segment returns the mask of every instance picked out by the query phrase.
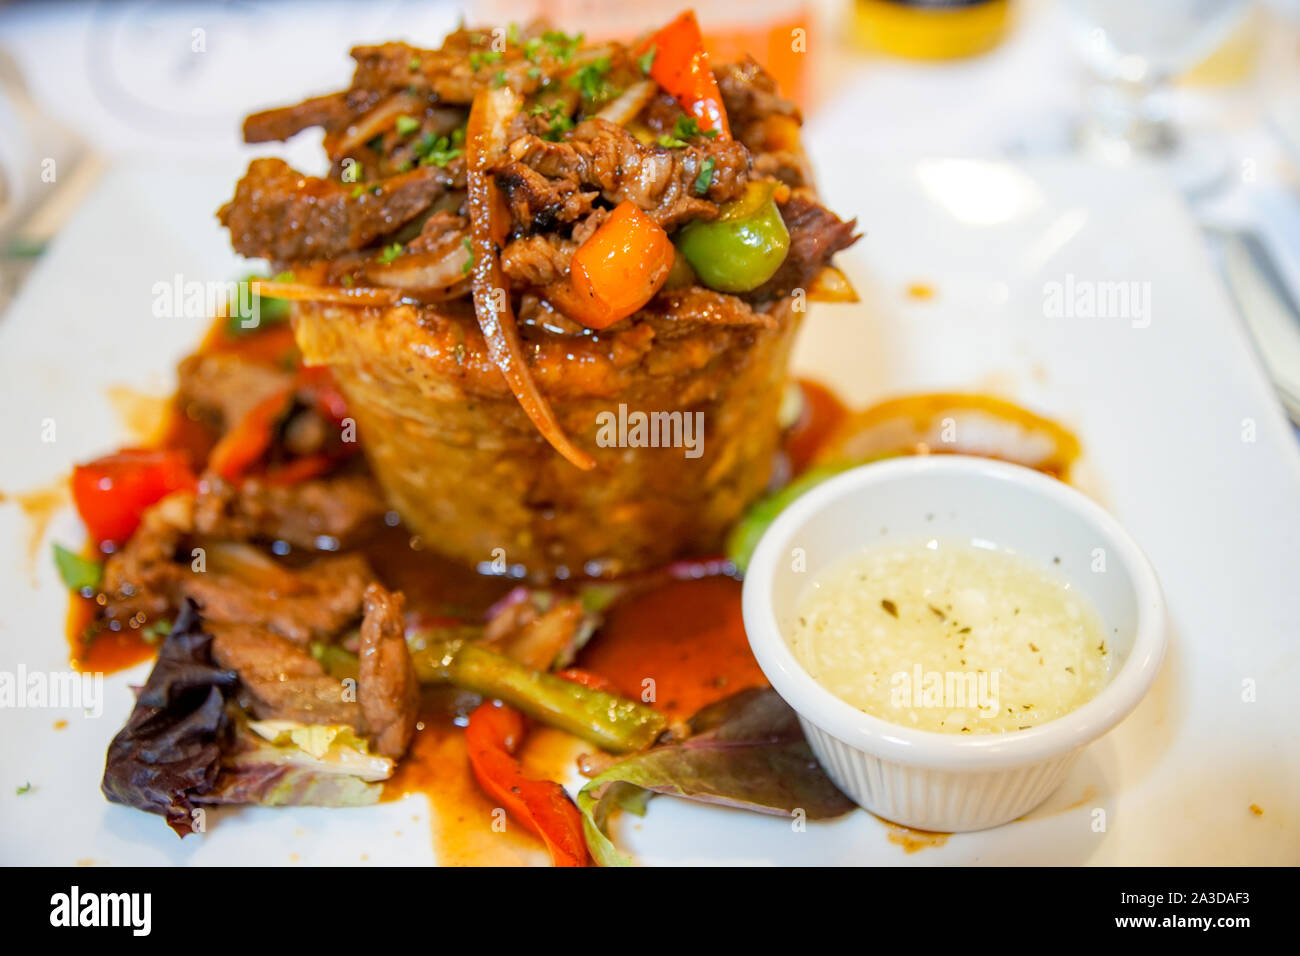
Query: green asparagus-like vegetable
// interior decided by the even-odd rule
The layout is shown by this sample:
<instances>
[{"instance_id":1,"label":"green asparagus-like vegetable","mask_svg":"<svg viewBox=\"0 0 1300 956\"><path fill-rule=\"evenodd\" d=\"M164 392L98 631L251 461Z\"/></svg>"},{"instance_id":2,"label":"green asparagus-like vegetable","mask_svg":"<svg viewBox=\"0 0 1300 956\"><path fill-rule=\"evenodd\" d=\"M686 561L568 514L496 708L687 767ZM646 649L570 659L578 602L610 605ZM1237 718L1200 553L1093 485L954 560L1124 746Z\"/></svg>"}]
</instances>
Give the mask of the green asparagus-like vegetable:
<instances>
[{"instance_id":1,"label":"green asparagus-like vegetable","mask_svg":"<svg viewBox=\"0 0 1300 956\"><path fill-rule=\"evenodd\" d=\"M480 644L459 640L424 642L417 631L410 650L421 683L449 683L508 703L535 719L571 733L614 754L636 751L650 746L668 726L665 715L632 700L584 686L523 665Z\"/></svg>"},{"instance_id":2,"label":"green asparagus-like vegetable","mask_svg":"<svg viewBox=\"0 0 1300 956\"><path fill-rule=\"evenodd\" d=\"M756 502L731 529L725 543L725 553L740 571L745 570L761 537L781 512L811 488L852 467L895 456L893 453L885 453L865 459L829 462L811 467L788 485Z\"/></svg>"}]
</instances>

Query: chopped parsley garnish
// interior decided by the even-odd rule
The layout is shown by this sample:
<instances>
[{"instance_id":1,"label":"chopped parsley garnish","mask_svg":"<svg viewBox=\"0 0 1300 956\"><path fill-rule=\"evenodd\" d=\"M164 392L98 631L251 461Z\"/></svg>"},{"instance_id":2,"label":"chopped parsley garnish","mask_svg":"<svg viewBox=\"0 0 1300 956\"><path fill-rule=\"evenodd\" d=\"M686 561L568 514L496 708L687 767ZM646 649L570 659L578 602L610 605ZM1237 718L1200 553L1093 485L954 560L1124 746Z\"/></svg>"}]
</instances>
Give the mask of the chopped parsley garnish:
<instances>
[{"instance_id":1,"label":"chopped parsley garnish","mask_svg":"<svg viewBox=\"0 0 1300 956\"><path fill-rule=\"evenodd\" d=\"M351 193L351 199L359 199L365 192L368 187L363 183L355 186Z\"/></svg>"},{"instance_id":2,"label":"chopped parsley garnish","mask_svg":"<svg viewBox=\"0 0 1300 956\"><path fill-rule=\"evenodd\" d=\"M413 148L422 165L445 167L454 159L460 156L463 151L460 147L464 134L462 129L457 129L450 138L446 136L436 136L432 133L427 133Z\"/></svg>"},{"instance_id":3,"label":"chopped parsley garnish","mask_svg":"<svg viewBox=\"0 0 1300 956\"><path fill-rule=\"evenodd\" d=\"M609 58L603 57L581 66L568 80L568 85L578 90L585 101L594 102L610 98L615 92L605 78L612 67Z\"/></svg>"},{"instance_id":4,"label":"chopped parsley garnish","mask_svg":"<svg viewBox=\"0 0 1300 956\"><path fill-rule=\"evenodd\" d=\"M476 72L485 64L489 64L499 62L502 58L502 53L498 51L489 50L485 51L475 51L470 53L468 58L471 69Z\"/></svg>"},{"instance_id":5,"label":"chopped parsley garnish","mask_svg":"<svg viewBox=\"0 0 1300 956\"><path fill-rule=\"evenodd\" d=\"M638 66L643 73L649 74L652 68L657 52L657 45L653 44L637 59Z\"/></svg>"},{"instance_id":6,"label":"chopped parsley garnish","mask_svg":"<svg viewBox=\"0 0 1300 956\"><path fill-rule=\"evenodd\" d=\"M684 115L677 118L674 127L674 134L681 139L687 139L695 137L702 137L713 139L718 136L718 130L714 129L706 130L701 129L697 120L694 116Z\"/></svg>"},{"instance_id":7,"label":"chopped parsley garnish","mask_svg":"<svg viewBox=\"0 0 1300 956\"><path fill-rule=\"evenodd\" d=\"M700 172L693 185L694 191L697 195L702 196L706 194L712 183L716 162L712 156L705 159L701 165Z\"/></svg>"},{"instance_id":8,"label":"chopped parsley garnish","mask_svg":"<svg viewBox=\"0 0 1300 956\"><path fill-rule=\"evenodd\" d=\"M462 274L467 275L471 272L475 262L475 257L470 239L466 236L462 241L464 248L470 253L462 268Z\"/></svg>"},{"instance_id":9,"label":"chopped parsley garnish","mask_svg":"<svg viewBox=\"0 0 1300 956\"><path fill-rule=\"evenodd\" d=\"M533 107L531 112L535 115L545 116L550 120L548 130L542 134L542 138L554 142L559 141L565 132L573 128L573 122L568 113L567 107L562 101L557 101L549 105L538 104Z\"/></svg>"},{"instance_id":10,"label":"chopped parsley garnish","mask_svg":"<svg viewBox=\"0 0 1300 956\"><path fill-rule=\"evenodd\" d=\"M16 795L24 795L33 791L35 787L29 782L27 782L16 788Z\"/></svg>"},{"instance_id":11,"label":"chopped parsley garnish","mask_svg":"<svg viewBox=\"0 0 1300 956\"><path fill-rule=\"evenodd\" d=\"M420 70L422 63L421 59L417 57L412 57L408 63L408 70L411 72L416 72Z\"/></svg>"},{"instance_id":12,"label":"chopped parsley garnish","mask_svg":"<svg viewBox=\"0 0 1300 956\"><path fill-rule=\"evenodd\" d=\"M421 122L417 119L408 115L399 115L396 120L395 124L397 132L401 135L406 136L420 128Z\"/></svg>"},{"instance_id":13,"label":"chopped parsley garnish","mask_svg":"<svg viewBox=\"0 0 1300 956\"><path fill-rule=\"evenodd\" d=\"M718 130L701 130L695 117L682 115L676 119L673 133L661 135L657 141L658 145L667 148L679 148L687 146L689 138L702 137L713 139L718 136Z\"/></svg>"},{"instance_id":14,"label":"chopped parsley garnish","mask_svg":"<svg viewBox=\"0 0 1300 956\"><path fill-rule=\"evenodd\" d=\"M542 70L538 67L534 66L529 68L526 72L527 77L534 80L542 78Z\"/></svg>"},{"instance_id":15,"label":"chopped parsley garnish","mask_svg":"<svg viewBox=\"0 0 1300 956\"><path fill-rule=\"evenodd\" d=\"M513 45L518 45L520 34L518 24L513 22L508 25L507 32L507 42Z\"/></svg>"},{"instance_id":16,"label":"chopped parsley garnish","mask_svg":"<svg viewBox=\"0 0 1300 956\"><path fill-rule=\"evenodd\" d=\"M396 242L384 248L379 258L379 262L386 264L390 263L403 253L404 248L402 243Z\"/></svg>"},{"instance_id":17,"label":"chopped parsley garnish","mask_svg":"<svg viewBox=\"0 0 1300 956\"><path fill-rule=\"evenodd\" d=\"M571 36L560 31L552 30L544 33L542 39L549 48L548 52L563 63L568 63L574 53L583 41L585 34L579 33Z\"/></svg>"},{"instance_id":18,"label":"chopped parsley garnish","mask_svg":"<svg viewBox=\"0 0 1300 956\"><path fill-rule=\"evenodd\" d=\"M503 70L498 70L493 78L492 85L493 88L500 88L505 86L507 81L507 73Z\"/></svg>"}]
</instances>

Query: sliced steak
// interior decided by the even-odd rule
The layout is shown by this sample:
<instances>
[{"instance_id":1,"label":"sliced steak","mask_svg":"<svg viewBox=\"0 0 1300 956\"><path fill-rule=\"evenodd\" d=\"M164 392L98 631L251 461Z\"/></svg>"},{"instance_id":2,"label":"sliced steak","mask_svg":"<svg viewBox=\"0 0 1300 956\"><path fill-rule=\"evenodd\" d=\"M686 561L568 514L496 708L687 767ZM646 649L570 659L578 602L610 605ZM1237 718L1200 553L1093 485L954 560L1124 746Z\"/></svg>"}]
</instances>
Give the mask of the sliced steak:
<instances>
[{"instance_id":1,"label":"sliced steak","mask_svg":"<svg viewBox=\"0 0 1300 956\"><path fill-rule=\"evenodd\" d=\"M343 682L326 674L322 665L306 651L281 637L258 626L212 622L206 628L213 635L212 654L219 666L237 672L247 707L260 719L284 719L310 724L347 724L357 728L362 727L362 715L354 694Z\"/></svg>"},{"instance_id":2,"label":"sliced steak","mask_svg":"<svg viewBox=\"0 0 1300 956\"><path fill-rule=\"evenodd\" d=\"M277 158L255 159L237 186L234 198L217 212L220 222L229 229L234 249L245 256L283 261L329 257L367 247L424 212L451 188L454 179L448 171L435 166L422 166L358 191L353 184L302 175Z\"/></svg>"},{"instance_id":3,"label":"sliced steak","mask_svg":"<svg viewBox=\"0 0 1300 956\"><path fill-rule=\"evenodd\" d=\"M563 142L551 142L530 134L509 145L509 158L553 179L567 180L576 186L600 189L603 197L614 205L628 199L668 230L692 218L716 218L718 204L740 196L749 178L750 159L746 147L735 141L714 141L673 149L643 145L623 128L599 119L590 119L578 125Z\"/></svg>"},{"instance_id":4,"label":"sliced steak","mask_svg":"<svg viewBox=\"0 0 1300 956\"><path fill-rule=\"evenodd\" d=\"M249 115L242 126L245 143L255 143L285 140L305 129L318 126L331 129L346 123L352 113L345 93L335 93L311 98L301 103L290 106L276 108Z\"/></svg>"},{"instance_id":5,"label":"sliced steak","mask_svg":"<svg viewBox=\"0 0 1300 956\"><path fill-rule=\"evenodd\" d=\"M541 234L522 237L510 242L501 253L501 266L506 275L514 282L535 287L542 287L562 279L568 274L570 261L577 246L575 242L553 234Z\"/></svg>"},{"instance_id":6,"label":"sliced steak","mask_svg":"<svg viewBox=\"0 0 1300 956\"><path fill-rule=\"evenodd\" d=\"M380 489L367 473L346 473L306 480L289 486L267 485L252 477L236 488L212 475L205 476L205 491L196 502L194 525L199 534L230 540L284 541L299 548L316 549L323 544L329 547L348 546L364 535L386 508Z\"/></svg>"},{"instance_id":7,"label":"sliced steak","mask_svg":"<svg viewBox=\"0 0 1300 956\"><path fill-rule=\"evenodd\" d=\"M773 115L783 115L800 122L800 114L796 105L781 95L775 81L757 61L747 55L738 61L717 65L713 70L734 136L758 152L763 148L761 128L765 119Z\"/></svg>"},{"instance_id":8,"label":"sliced steak","mask_svg":"<svg viewBox=\"0 0 1300 956\"><path fill-rule=\"evenodd\" d=\"M790 248L785 260L774 276L757 289L745 295L752 302L770 301L784 297L797 288L807 289L820 270L827 265L835 253L852 245L859 237L855 235L856 219L845 222L814 200L795 192L786 203L781 204L779 208L790 235Z\"/></svg>"},{"instance_id":9,"label":"sliced steak","mask_svg":"<svg viewBox=\"0 0 1300 956\"><path fill-rule=\"evenodd\" d=\"M368 583L374 580L374 575L364 558L356 553L322 558L304 568L285 573L293 575L289 587L259 585L225 574L207 572L186 574L181 584L182 591L201 605L205 621L260 626L304 647L314 640L328 641L360 617L362 596Z\"/></svg>"},{"instance_id":10,"label":"sliced steak","mask_svg":"<svg viewBox=\"0 0 1300 956\"><path fill-rule=\"evenodd\" d=\"M600 192L584 190L574 178L550 179L523 163L511 161L495 173L496 182L505 194L514 221L520 229L526 232L544 232L573 221L589 213Z\"/></svg>"},{"instance_id":11,"label":"sliced steak","mask_svg":"<svg viewBox=\"0 0 1300 956\"><path fill-rule=\"evenodd\" d=\"M372 584L365 590L364 601L365 615L362 623L359 655L358 696L366 731L373 739L377 751L389 757L400 758L409 745L414 729L419 701L418 684L405 638L404 595L390 592L377 584Z\"/></svg>"}]
</instances>

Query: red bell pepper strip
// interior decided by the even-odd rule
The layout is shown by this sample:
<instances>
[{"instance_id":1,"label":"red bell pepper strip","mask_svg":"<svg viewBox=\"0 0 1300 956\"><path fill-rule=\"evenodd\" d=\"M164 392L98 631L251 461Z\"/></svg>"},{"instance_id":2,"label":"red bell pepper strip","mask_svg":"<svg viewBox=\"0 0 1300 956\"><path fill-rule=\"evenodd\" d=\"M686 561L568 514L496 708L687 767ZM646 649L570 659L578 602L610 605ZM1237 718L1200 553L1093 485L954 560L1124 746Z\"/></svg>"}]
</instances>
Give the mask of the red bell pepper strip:
<instances>
[{"instance_id":1,"label":"red bell pepper strip","mask_svg":"<svg viewBox=\"0 0 1300 956\"><path fill-rule=\"evenodd\" d=\"M96 543L110 542L115 545L125 542L137 530L143 510L175 491L194 489L196 480L187 456L179 450L125 449L75 468L72 477L72 491L75 504L85 526Z\"/></svg>"},{"instance_id":2,"label":"red bell pepper strip","mask_svg":"<svg viewBox=\"0 0 1300 956\"><path fill-rule=\"evenodd\" d=\"M225 480L232 481L239 479L268 452L274 441L276 428L291 406L297 385L289 385L262 400L224 434L213 448L208 458L208 467Z\"/></svg>"},{"instance_id":3,"label":"red bell pepper strip","mask_svg":"<svg viewBox=\"0 0 1300 956\"><path fill-rule=\"evenodd\" d=\"M704 131L717 130L719 140L731 139L727 115L716 80L710 68L699 25L693 11L688 10L649 38L638 50L639 55L654 49L649 74L662 88L675 97L686 112L697 120L700 129Z\"/></svg>"},{"instance_id":4,"label":"red bell pepper strip","mask_svg":"<svg viewBox=\"0 0 1300 956\"><path fill-rule=\"evenodd\" d=\"M466 740L471 767L480 786L514 818L543 840L555 866L586 866L588 858L581 816L576 806L560 785L554 782L526 777L515 755L525 732L524 718L517 710L490 700L482 704L471 714L466 730Z\"/></svg>"}]
</instances>

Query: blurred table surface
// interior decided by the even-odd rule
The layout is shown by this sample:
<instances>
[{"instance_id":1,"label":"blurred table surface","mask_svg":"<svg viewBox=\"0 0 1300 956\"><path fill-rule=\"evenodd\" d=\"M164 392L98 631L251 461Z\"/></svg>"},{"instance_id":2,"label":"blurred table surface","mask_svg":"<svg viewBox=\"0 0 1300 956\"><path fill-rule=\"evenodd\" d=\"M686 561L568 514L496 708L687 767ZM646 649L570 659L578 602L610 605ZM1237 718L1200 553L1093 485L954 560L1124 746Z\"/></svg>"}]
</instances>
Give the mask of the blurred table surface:
<instances>
[{"instance_id":1,"label":"blurred table surface","mask_svg":"<svg viewBox=\"0 0 1300 956\"><path fill-rule=\"evenodd\" d=\"M463 17L469 23L501 19L511 0L473 3L403 0L366 2L133 3L18 4L0 9L0 68L0 150L0 168L12 178L15 167L26 177L25 218L44 196L35 171L40 160L54 153L72 162L92 152L99 162L82 166L88 183L102 162L196 156L265 154L268 146L245 147L238 140L239 123L248 111L343 87L351 75L350 46L396 38L432 46ZM1058 0L1015 0L1015 25L1003 45L982 57L945 63L920 63L864 54L848 41L849 0L809 0L805 102L810 138L845 143L862 152L865 171L874 156L1009 156L1037 149L1080 112L1084 77L1071 48L1067 16ZM1289 153L1273 129L1278 111L1288 111L1300 129L1300 0L1275 0L1255 6L1249 26L1253 49L1249 73L1231 85L1179 85L1175 103L1182 120L1221 136L1232 159L1231 171L1218 188L1192 205L1202 224L1255 229L1266 236L1291 287L1300 289L1300 159ZM314 137L304 136L277 150L302 168L315 171L322 165ZM745 10L790 9L791 0L750 0ZM662 6L664 20L679 8L674 2ZM25 118L15 99L29 104ZM48 221L59 216L37 210Z\"/></svg>"}]
</instances>

